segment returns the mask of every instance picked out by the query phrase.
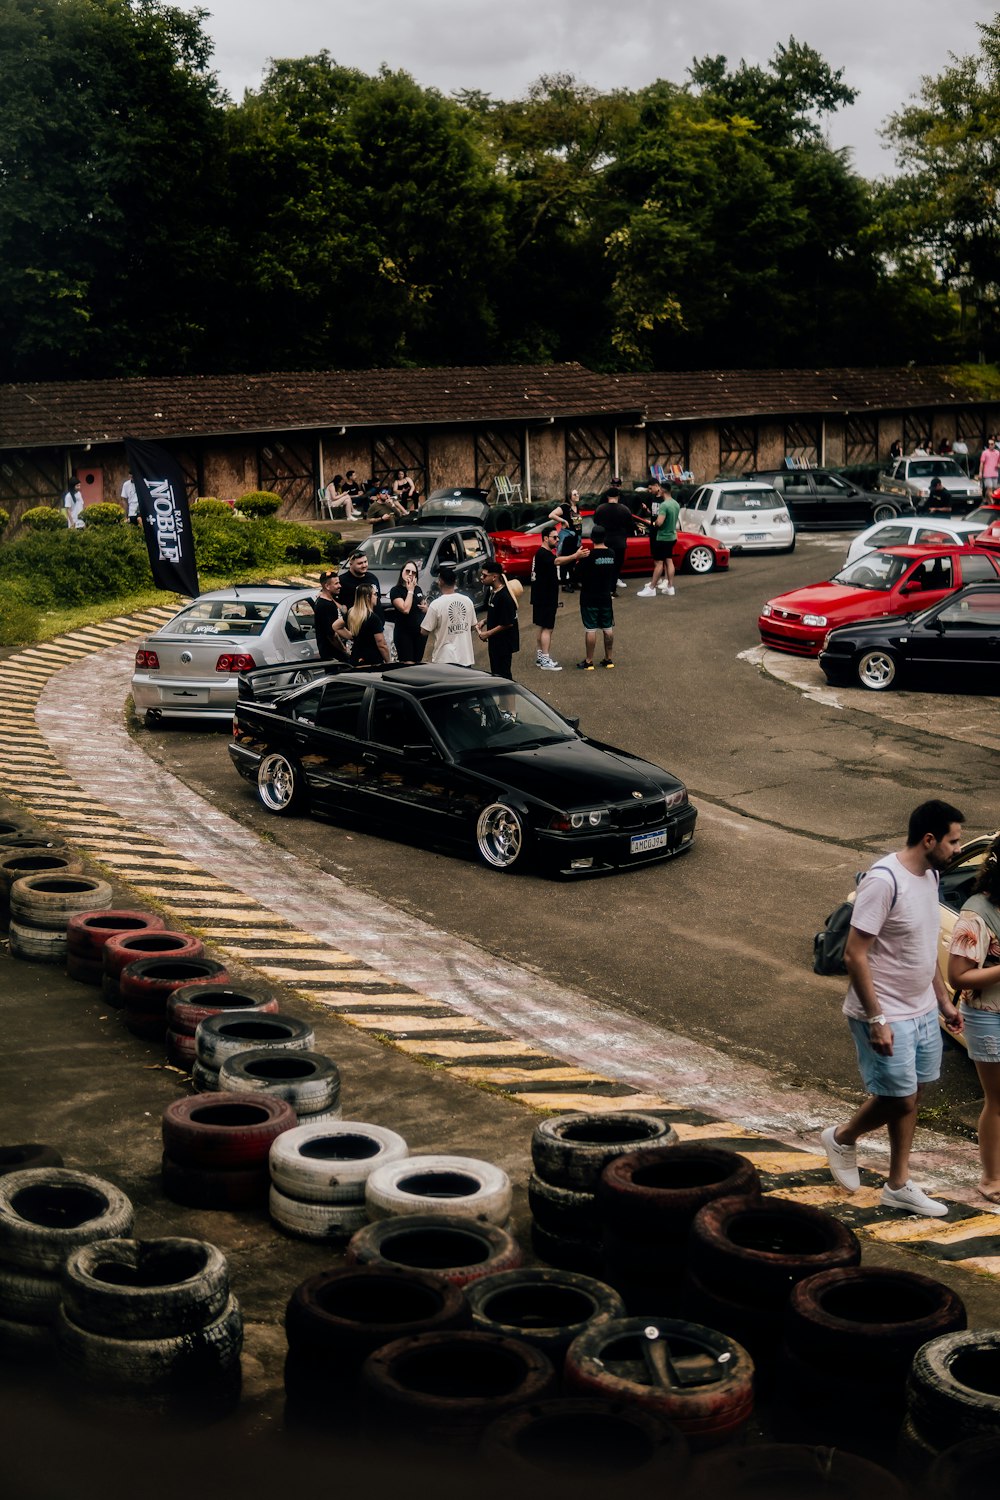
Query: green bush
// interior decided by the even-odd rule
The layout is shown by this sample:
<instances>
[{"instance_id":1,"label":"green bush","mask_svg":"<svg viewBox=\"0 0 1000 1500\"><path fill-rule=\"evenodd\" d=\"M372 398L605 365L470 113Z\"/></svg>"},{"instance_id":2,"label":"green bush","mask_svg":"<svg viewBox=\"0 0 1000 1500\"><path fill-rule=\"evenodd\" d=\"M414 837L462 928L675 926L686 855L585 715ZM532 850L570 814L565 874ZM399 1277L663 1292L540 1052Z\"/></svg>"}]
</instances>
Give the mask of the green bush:
<instances>
[{"instance_id":1,"label":"green bush","mask_svg":"<svg viewBox=\"0 0 1000 1500\"><path fill-rule=\"evenodd\" d=\"M274 521L266 523L275 535L275 545L281 549L280 556L285 560L306 564L321 562L325 555L325 539L322 534L309 527L299 523Z\"/></svg>"},{"instance_id":2,"label":"green bush","mask_svg":"<svg viewBox=\"0 0 1000 1500\"><path fill-rule=\"evenodd\" d=\"M227 503L212 497L200 497L191 504L190 511L192 518L196 516L202 518L214 517L220 520L231 520L233 516L233 509Z\"/></svg>"},{"instance_id":3,"label":"green bush","mask_svg":"<svg viewBox=\"0 0 1000 1500\"><path fill-rule=\"evenodd\" d=\"M249 492L238 499L236 503L236 509L246 517L254 519L264 519L275 515L283 502L281 497L271 492L259 492Z\"/></svg>"},{"instance_id":4,"label":"green bush","mask_svg":"<svg viewBox=\"0 0 1000 1500\"><path fill-rule=\"evenodd\" d=\"M30 591L20 579L5 581L0 600L0 645L9 646L23 645L38 639L41 633L40 613L36 605L29 596Z\"/></svg>"},{"instance_id":5,"label":"green bush","mask_svg":"<svg viewBox=\"0 0 1000 1500\"><path fill-rule=\"evenodd\" d=\"M325 534L325 560L331 563L340 563L352 549L354 544L346 542L339 533L331 532Z\"/></svg>"},{"instance_id":6,"label":"green bush","mask_svg":"<svg viewBox=\"0 0 1000 1500\"><path fill-rule=\"evenodd\" d=\"M7 580L19 579L28 599L39 607L51 607L55 600L67 607L102 601L151 587L152 581L144 539L139 528L124 526L69 531L64 525L60 532L30 534L4 547L0 555L0 579L6 592Z\"/></svg>"},{"instance_id":7,"label":"green bush","mask_svg":"<svg viewBox=\"0 0 1000 1500\"><path fill-rule=\"evenodd\" d=\"M38 506L27 510L22 514L21 522L29 531L38 533L50 531L55 532L68 530L66 514L63 509L52 506Z\"/></svg>"},{"instance_id":8,"label":"green bush","mask_svg":"<svg viewBox=\"0 0 1000 1500\"><path fill-rule=\"evenodd\" d=\"M0 535L9 523L10 518L9 514L6 510L0 509Z\"/></svg>"},{"instance_id":9,"label":"green bush","mask_svg":"<svg viewBox=\"0 0 1000 1500\"><path fill-rule=\"evenodd\" d=\"M86 528L95 527L99 528L126 524L125 514L119 505L111 502L102 502L85 508L82 518Z\"/></svg>"}]
</instances>

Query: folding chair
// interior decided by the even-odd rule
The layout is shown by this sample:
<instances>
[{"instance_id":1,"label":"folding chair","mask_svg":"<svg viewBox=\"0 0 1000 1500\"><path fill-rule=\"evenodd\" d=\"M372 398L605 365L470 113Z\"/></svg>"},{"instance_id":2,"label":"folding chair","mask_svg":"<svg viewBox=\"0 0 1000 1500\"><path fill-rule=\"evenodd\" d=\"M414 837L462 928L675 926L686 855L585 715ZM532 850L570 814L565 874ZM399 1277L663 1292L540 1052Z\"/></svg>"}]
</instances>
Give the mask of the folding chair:
<instances>
[{"instance_id":1,"label":"folding chair","mask_svg":"<svg viewBox=\"0 0 1000 1500\"><path fill-rule=\"evenodd\" d=\"M658 463L649 465L650 474L652 479L657 481L662 484L668 483L668 477L662 464Z\"/></svg>"},{"instance_id":2,"label":"folding chair","mask_svg":"<svg viewBox=\"0 0 1000 1500\"><path fill-rule=\"evenodd\" d=\"M515 496L519 501L523 501L521 482L513 482L506 475L497 475L494 479L494 483L497 490L498 500L502 503L510 504Z\"/></svg>"}]
</instances>

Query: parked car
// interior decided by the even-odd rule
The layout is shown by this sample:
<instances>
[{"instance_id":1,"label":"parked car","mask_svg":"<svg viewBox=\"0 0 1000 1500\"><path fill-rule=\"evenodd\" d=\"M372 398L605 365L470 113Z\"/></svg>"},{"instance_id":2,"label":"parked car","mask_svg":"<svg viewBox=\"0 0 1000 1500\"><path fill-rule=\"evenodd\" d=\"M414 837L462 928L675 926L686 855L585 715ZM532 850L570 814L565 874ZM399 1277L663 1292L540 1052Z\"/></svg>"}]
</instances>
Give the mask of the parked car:
<instances>
[{"instance_id":1,"label":"parked car","mask_svg":"<svg viewBox=\"0 0 1000 1500\"><path fill-rule=\"evenodd\" d=\"M985 693L1000 694L1000 582L967 585L926 610L897 619L884 619L841 626L828 632L818 661L830 684L857 684L874 691L897 686L928 686L946 690L955 685L978 688Z\"/></svg>"},{"instance_id":2,"label":"parked car","mask_svg":"<svg viewBox=\"0 0 1000 1500\"><path fill-rule=\"evenodd\" d=\"M795 547L795 532L786 504L771 485L752 481L717 481L697 488L680 510L680 525L683 531L714 538L733 552L775 550L791 552Z\"/></svg>"},{"instance_id":3,"label":"parked car","mask_svg":"<svg viewBox=\"0 0 1000 1500\"><path fill-rule=\"evenodd\" d=\"M508 576L526 580L530 577L534 557L541 543L541 533L548 520L522 530L490 533L497 558L501 561ZM673 554L675 566L680 570L702 574L729 567L729 549L711 537L679 531ZM624 572L626 576L651 574L652 568L648 530L640 532L627 540ZM592 516L585 515L582 526L582 541L584 546L591 546Z\"/></svg>"},{"instance_id":4,"label":"parked car","mask_svg":"<svg viewBox=\"0 0 1000 1500\"><path fill-rule=\"evenodd\" d=\"M236 702L239 673L283 662L311 661L317 658L313 604L317 589L290 588L283 585L253 584L204 593L138 645L131 685L136 712L144 714L147 728L164 718L187 717L230 721Z\"/></svg>"},{"instance_id":5,"label":"parked car","mask_svg":"<svg viewBox=\"0 0 1000 1500\"><path fill-rule=\"evenodd\" d=\"M485 588L480 575L483 563L493 558L493 547L484 525L489 509L484 490L458 489L433 491L423 506L398 524L379 528L359 546L369 558L369 572L377 578L383 601L388 602L389 591L397 583L403 563L413 560L418 564L418 583L429 599L439 592L435 569L443 562L455 563L458 590L470 596L478 609L484 604Z\"/></svg>"},{"instance_id":6,"label":"parked car","mask_svg":"<svg viewBox=\"0 0 1000 1500\"><path fill-rule=\"evenodd\" d=\"M849 565L868 552L891 546L908 545L934 546L955 543L960 545L969 543L981 533L987 523L970 518L965 519L937 518L931 520L914 517L879 523L869 527L854 538L846 555L845 566ZM1000 509L995 517L1000 520Z\"/></svg>"},{"instance_id":7,"label":"parked car","mask_svg":"<svg viewBox=\"0 0 1000 1500\"><path fill-rule=\"evenodd\" d=\"M743 476L770 484L783 499L797 530L852 528L880 521L890 521L901 515L912 514L914 507L909 497L876 493L864 490L842 476L827 469L783 469L759 470Z\"/></svg>"},{"instance_id":8,"label":"parked car","mask_svg":"<svg viewBox=\"0 0 1000 1500\"><path fill-rule=\"evenodd\" d=\"M758 622L761 641L768 647L802 656L817 657L829 630L840 625L891 615L905 615L933 605L969 582L994 581L1000 576L1000 551L995 556L965 545L931 549L918 546L901 546L870 552L829 580L793 590L769 600L762 608Z\"/></svg>"},{"instance_id":9,"label":"parked car","mask_svg":"<svg viewBox=\"0 0 1000 1500\"><path fill-rule=\"evenodd\" d=\"M938 478L952 501L955 513L963 513L973 509L982 496L978 482L971 479L955 458L944 456L921 456L911 455L895 460L888 471L878 479L878 488L887 500L892 496L909 497L919 510L928 497L932 481Z\"/></svg>"},{"instance_id":10,"label":"parked car","mask_svg":"<svg viewBox=\"0 0 1000 1500\"><path fill-rule=\"evenodd\" d=\"M299 672L279 667L248 673L241 681L230 754L238 772L256 786L259 801L268 812L284 816L311 806L332 815L358 814L367 828L379 828L391 835L404 828L426 844L471 847L489 867L506 871L535 860L548 871L569 873L629 868L682 853L691 846L697 814L681 781L669 772L628 752L580 735L575 724L521 686L472 669L442 664L331 671L327 665Z\"/></svg>"}]
</instances>

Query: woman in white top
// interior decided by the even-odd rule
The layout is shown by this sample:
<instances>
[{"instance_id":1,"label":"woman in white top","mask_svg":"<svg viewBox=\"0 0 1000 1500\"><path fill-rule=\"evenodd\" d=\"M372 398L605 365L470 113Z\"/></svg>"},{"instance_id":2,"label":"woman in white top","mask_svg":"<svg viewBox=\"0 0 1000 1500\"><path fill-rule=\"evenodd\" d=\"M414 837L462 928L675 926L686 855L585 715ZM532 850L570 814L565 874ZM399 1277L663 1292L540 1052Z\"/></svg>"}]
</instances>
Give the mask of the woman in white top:
<instances>
[{"instance_id":1,"label":"woman in white top","mask_svg":"<svg viewBox=\"0 0 1000 1500\"><path fill-rule=\"evenodd\" d=\"M949 949L948 980L956 990L962 1014L969 1055L975 1066L985 1095L978 1125L982 1177L978 1191L992 1203L1000 1204L1000 836L991 847L977 881L975 891L962 908L954 929Z\"/></svg>"},{"instance_id":2,"label":"woman in white top","mask_svg":"<svg viewBox=\"0 0 1000 1500\"><path fill-rule=\"evenodd\" d=\"M344 476L337 473L324 489L323 504L331 520L337 513L347 519L362 519L361 515L354 510L353 499L351 495L344 490Z\"/></svg>"}]
</instances>

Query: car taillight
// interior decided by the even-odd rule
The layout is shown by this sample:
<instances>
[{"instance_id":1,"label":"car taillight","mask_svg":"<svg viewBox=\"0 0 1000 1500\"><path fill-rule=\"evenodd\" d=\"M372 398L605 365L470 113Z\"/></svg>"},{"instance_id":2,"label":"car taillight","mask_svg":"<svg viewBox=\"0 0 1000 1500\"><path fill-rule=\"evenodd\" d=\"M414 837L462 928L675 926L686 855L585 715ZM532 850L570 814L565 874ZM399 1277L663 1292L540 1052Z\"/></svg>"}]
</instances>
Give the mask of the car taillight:
<instances>
[{"instance_id":1,"label":"car taillight","mask_svg":"<svg viewBox=\"0 0 1000 1500\"><path fill-rule=\"evenodd\" d=\"M142 649L136 651L135 662L136 668L143 668L155 670L159 669L158 654L154 651Z\"/></svg>"},{"instance_id":2,"label":"car taillight","mask_svg":"<svg viewBox=\"0 0 1000 1500\"><path fill-rule=\"evenodd\" d=\"M216 672L230 674L236 672L250 671L255 669L255 662L252 655L241 653L221 654L216 663Z\"/></svg>"}]
</instances>

